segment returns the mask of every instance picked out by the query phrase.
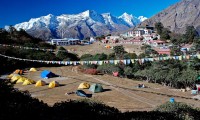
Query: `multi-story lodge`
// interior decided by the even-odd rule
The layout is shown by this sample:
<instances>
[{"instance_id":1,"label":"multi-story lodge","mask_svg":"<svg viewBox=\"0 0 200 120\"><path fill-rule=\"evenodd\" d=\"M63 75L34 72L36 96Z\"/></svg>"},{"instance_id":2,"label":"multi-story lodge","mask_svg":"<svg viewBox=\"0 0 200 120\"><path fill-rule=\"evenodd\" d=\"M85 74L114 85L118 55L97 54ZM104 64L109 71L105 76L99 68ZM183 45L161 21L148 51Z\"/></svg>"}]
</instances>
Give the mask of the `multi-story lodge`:
<instances>
[{"instance_id":1,"label":"multi-story lodge","mask_svg":"<svg viewBox=\"0 0 200 120\"><path fill-rule=\"evenodd\" d=\"M52 39L51 42L52 45L67 46L68 45L76 45L80 43L80 40L78 39L69 38L65 38L63 39Z\"/></svg>"}]
</instances>

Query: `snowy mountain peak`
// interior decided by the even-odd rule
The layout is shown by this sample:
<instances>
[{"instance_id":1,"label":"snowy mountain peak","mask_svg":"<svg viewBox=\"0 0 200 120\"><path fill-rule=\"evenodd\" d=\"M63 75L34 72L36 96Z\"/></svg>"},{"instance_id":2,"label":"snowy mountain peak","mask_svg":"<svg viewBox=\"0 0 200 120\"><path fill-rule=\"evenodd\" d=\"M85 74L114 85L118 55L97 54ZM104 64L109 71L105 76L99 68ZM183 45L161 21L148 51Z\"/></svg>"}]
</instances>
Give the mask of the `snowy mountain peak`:
<instances>
[{"instance_id":1,"label":"snowy mountain peak","mask_svg":"<svg viewBox=\"0 0 200 120\"><path fill-rule=\"evenodd\" d=\"M83 17L87 17L96 16L98 13L96 11L92 10L87 10L79 14L82 15Z\"/></svg>"},{"instance_id":2,"label":"snowy mountain peak","mask_svg":"<svg viewBox=\"0 0 200 120\"><path fill-rule=\"evenodd\" d=\"M133 17L132 13L130 16L129 14L125 12L126 13L124 13L120 16L118 17L121 18L119 17L123 18L121 17L129 18L133 18Z\"/></svg>"},{"instance_id":3,"label":"snowy mountain peak","mask_svg":"<svg viewBox=\"0 0 200 120\"><path fill-rule=\"evenodd\" d=\"M93 36L97 36L110 33L124 31L132 27L134 27L142 21L146 19L147 18L142 16L138 17L138 18L125 12L125 13L118 17L113 16L111 13L106 13L100 14L93 10L86 10L86 11L76 14L63 14L59 16L55 16L51 14L45 15L47 16L42 16L38 18L33 18L31 19L27 22L20 23L15 25L14 27L19 30L21 28L25 30L30 34L36 37L38 37L43 39L56 38L60 38L69 37L84 39L82 38Z\"/></svg>"},{"instance_id":4,"label":"snowy mountain peak","mask_svg":"<svg viewBox=\"0 0 200 120\"><path fill-rule=\"evenodd\" d=\"M120 21L124 21L130 26L134 26L138 24L139 22L139 20L131 14L130 16L129 14L125 12L125 14L124 12L121 16L117 17L122 20Z\"/></svg>"},{"instance_id":5,"label":"snowy mountain peak","mask_svg":"<svg viewBox=\"0 0 200 120\"><path fill-rule=\"evenodd\" d=\"M140 21L141 22L142 22L147 19L149 18L143 16L139 16L138 18Z\"/></svg>"},{"instance_id":6,"label":"snowy mountain peak","mask_svg":"<svg viewBox=\"0 0 200 120\"><path fill-rule=\"evenodd\" d=\"M49 14L45 17L53 17L54 15L53 14Z\"/></svg>"}]
</instances>

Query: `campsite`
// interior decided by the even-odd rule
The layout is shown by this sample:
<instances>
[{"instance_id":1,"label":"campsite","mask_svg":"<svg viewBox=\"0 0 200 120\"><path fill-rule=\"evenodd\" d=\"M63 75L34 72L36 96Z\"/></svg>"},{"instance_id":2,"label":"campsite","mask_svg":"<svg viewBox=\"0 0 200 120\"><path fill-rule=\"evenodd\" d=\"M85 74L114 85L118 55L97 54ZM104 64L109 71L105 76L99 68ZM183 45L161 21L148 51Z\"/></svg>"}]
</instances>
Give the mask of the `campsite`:
<instances>
[{"instance_id":1,"label":"campsite","mask_svg":"<svg viewBox=\"0 0 200 120\"><path fill-rule=\"evenodd\" d=\"M116 77L109 75L91 75L85 74L81 72L77 72L72 71L72 66L63 66L61 67L47 67L35 68L38 70L34 72L26 71L23 76L36 82L40 80L44 81L46 83L39 83L44 85L37 87L35 87L35 84L25 85L20 84L22 83L16 83L14 87L20 90L24 91L28 90L30 92L31 96L43 101L50 106L57 102L65 101L69 100L90 99L95 101L104 103L109 106L117 108L121 111L125 112L126 111L150 111L156 108L156 106L163 104L173 98L178 102L183 102L195 107L200 107L200 101L192 98L191 91L181 92L180 89L175 89L158 84L139 81L124 78ZM84 86L91 85L96 83L102 85L103 91L95 93L90 91L87 86L85 89L80 88L82 83L88 83ZM83 90L87 94L91 94L90 98L77 96L76 94L71 94L67 95L66 93L74 92L77 90ZM41 73L45 70L50 71L56 75L56 77L42 78ZM60 84L57 87L49 88L49 83L53 81L58 81L56 82ZM149 87L143 88L138 88L137 85L142 84Z\"/></svg>"}]
</instances>

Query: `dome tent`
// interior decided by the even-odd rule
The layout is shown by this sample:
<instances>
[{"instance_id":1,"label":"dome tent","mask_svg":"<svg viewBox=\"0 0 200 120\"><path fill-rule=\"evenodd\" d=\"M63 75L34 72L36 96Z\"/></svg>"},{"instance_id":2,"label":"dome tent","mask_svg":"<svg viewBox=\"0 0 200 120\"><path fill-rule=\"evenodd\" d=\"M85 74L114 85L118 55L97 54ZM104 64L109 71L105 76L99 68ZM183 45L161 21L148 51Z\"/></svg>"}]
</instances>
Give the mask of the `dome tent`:
<instances>
[{"instance_id":1,"label":"dome tent","mask_svg":"<svg viewBox=\"0 0 200 120\"><path fill-rule=\"evenodd\" d=\"M22 75L24 71L19 69L18 69L13 72L13 73Z\"/></svg>"},{"instance_id":2,"label":"dome tent","mask_svg":"<svg viewBox=\"0 0 200 120\"><path fill-rule=\"evenodd\" d=\"M54 81L50 82L48 87L50 88L54 88L59 86L59 83L57 81Z\"/></svg>"},{"instance_id":3,"label":"dome tent","mask_svg":"<svg viewBox=\"0 0 200 120\"><path fill-rule=\"evenodd\" d=\"M29 68L31 69L28 71L34 72L38 70L35 68Z\"/></svg>"},{"instance_id":4,"label":"dome tent","mask_svg":"<svg viewBox=\"0 0 200 120\"><path fill-rule=\"evenodd\" d=\"M43 86L47 84L45 83L47 82L40 80L36 82L35 87Z\"/></svg>"},{"instance_id":5,"label":"dome tent","mask_svg":"<svg viewBox=\"0 0 200 120\"><path fill-rule=\"evenodd\" d=\"M15 75L11 78L11 82L15 82L22 77L19 75Z\"/></svg>"},{"instance_id":6,"label":"dome tent","mask_svg":"<svg viewBox=\"0 0 200 120\"><path fill-rule=\"evenodd\" d=\"M22 83L28 78L22 77L20 77L17 81L16 83Z\"/></svg>"},{"instance_id":7,"label":"dome tent","mask_svg":"<svg viewBox=\"0 0 200 120\"><path fill-rule=\"evenodd\" d=\"M26 79L23 83L22 85L27 85L34 84L36 82L34 80Z\"/></svg>"},{"instance_id":8,"label":"dome tent","mask_svg":"<svg viewBox=\"0 0 200 120\"><path fill-rule=\"evenodd\" d=\"M81 83L78 88L79 89L89 89L90 88L90 84L86 83Z\"/></svg>"},{"instance_id":9,"label":"dome tent","mask_svg":"<svg viewBox=\"0 0 200 120\"><path fill-rule=\"evenodd\" d=\"M50 71L46 70L45 70L41 72L41 78L49 78L57 76L56 75Z\"/></svg>"},{"instance_id":10,"label":"dome tent","mask_svg":"<svg viewBox=\"0 0 200 120\"><path fill-rule=\"evenodd\" d=\"M74 92L78 95L76 96L87 97L87 95L84 91L80 90L76 90L78 91Z\"/></svg>"},{"instance_id":11,"label":"dome tent","mask_svg":"<svg viewBox=\"0 0 200 120\"><path fill-rule=\"evenodd\" d=\"M89 88L89 92L90 91L94 93L103 92L103 87L99 84L95 84L91 85L91 87Z\"/></svg>"},{"instance_id":12,"label":"dome tent","mask_svg":"<svg viewBox=\"0 0 200 120\"><path fill-rule=\"evenodd\" d=\"M19 74L13 73L9 75L6 77L10 79L14 76L21 76Z\"/></svg>"}]
</instances>

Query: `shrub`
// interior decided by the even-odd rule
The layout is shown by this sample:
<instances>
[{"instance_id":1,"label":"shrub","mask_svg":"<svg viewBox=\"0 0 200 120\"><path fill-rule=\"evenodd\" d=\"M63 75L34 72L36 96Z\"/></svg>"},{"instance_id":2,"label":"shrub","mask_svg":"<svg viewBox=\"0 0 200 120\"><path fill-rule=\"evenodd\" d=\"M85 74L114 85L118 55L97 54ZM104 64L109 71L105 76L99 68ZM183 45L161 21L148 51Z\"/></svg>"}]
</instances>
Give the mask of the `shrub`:
<instances>
[{"instance_id":1,"label":"shrub","mask_svg":"<svg viewBox=\"0 0 200 120\"><path fill-rule=\"evenodd\" d=\"M97 54L93 56L93 60L106 60L107 59L107 55L103 53L99 54L97 52Z\"/></svg>"},{"instance_id":2,"label":"shrub","mask_svg":"<svg viewBox=\"0 0 200 120\"><path fill-rule=\"evenodd\" d=\"M164 104L159 106L154 110L157 111L171 113L175 113L176 116L181 119L199 119L200 115L199 116L199 111L184 103L179 102L169 103L171 102L167 102Z\"/></svg>"},{"instance_id":3,"label":"shrub","mask_svg":"<svg viewBox=\"0 0 200 120\"><path fill-rule=\"evenodd\" d=\"M30 119L30 115L32 119L38 119L36 118L45 119L49 119L48 114L49 110L49 106L41 101L35 98L32 98L29 93L30 92L21 92L16 89L13 88L13 84L10 83L10 81L8 81L0 79L0 99L1 97L0 104L0 119L13 119L13 118L22 120L25 119Z\"/></svg>"},{"instance_id":4,"label":"shrub","mask_svg":"<svg viewBox=\"0 0 200 120\"><path fill-rule=\"evenodd\" d=\"M131 67L127 66L124 68L124 73L126 77L134 75L133 74L133 72Z\"/></svg>"},{"instance_id":5,"label":"shrub","mask_svg":"<svg viewBox=\"0 0 200 120\"><path fill-rule=\"evenodd\" d=\"M89 54L85 54L81 56L80 59L81 60L83 61L92 60L93 56L94 55Z\"/></svg>"},{"instance_id":6,"label":"shrub","mask_svg":"<svg viewBox=\"0 0 200 120\"><path fill-rule=\"evenodd\" d=\"M104 64L102 65L97 67L97 70L102 73L107 74L112 74L114 72L119 72L120 70L120 68L114 65L110 64Z\"/></svg>"},{"instance_id":7,"label":"shrub","mask_svg":"<svg viewBox=\"0 0 200 120\"><path fill-rule=\"evenodd\" d=\"M96 102L91 100L86 99L84 100L71 100L59 103L55 103L53 107L53 111L55 111L56 119L58 120L62 119L63 120L75 120L79 119L96 120L116 120L117 116L119 116L120 112L116 109L112 107L110 107L104 104Z\"/></svg>"}]
</instances>

